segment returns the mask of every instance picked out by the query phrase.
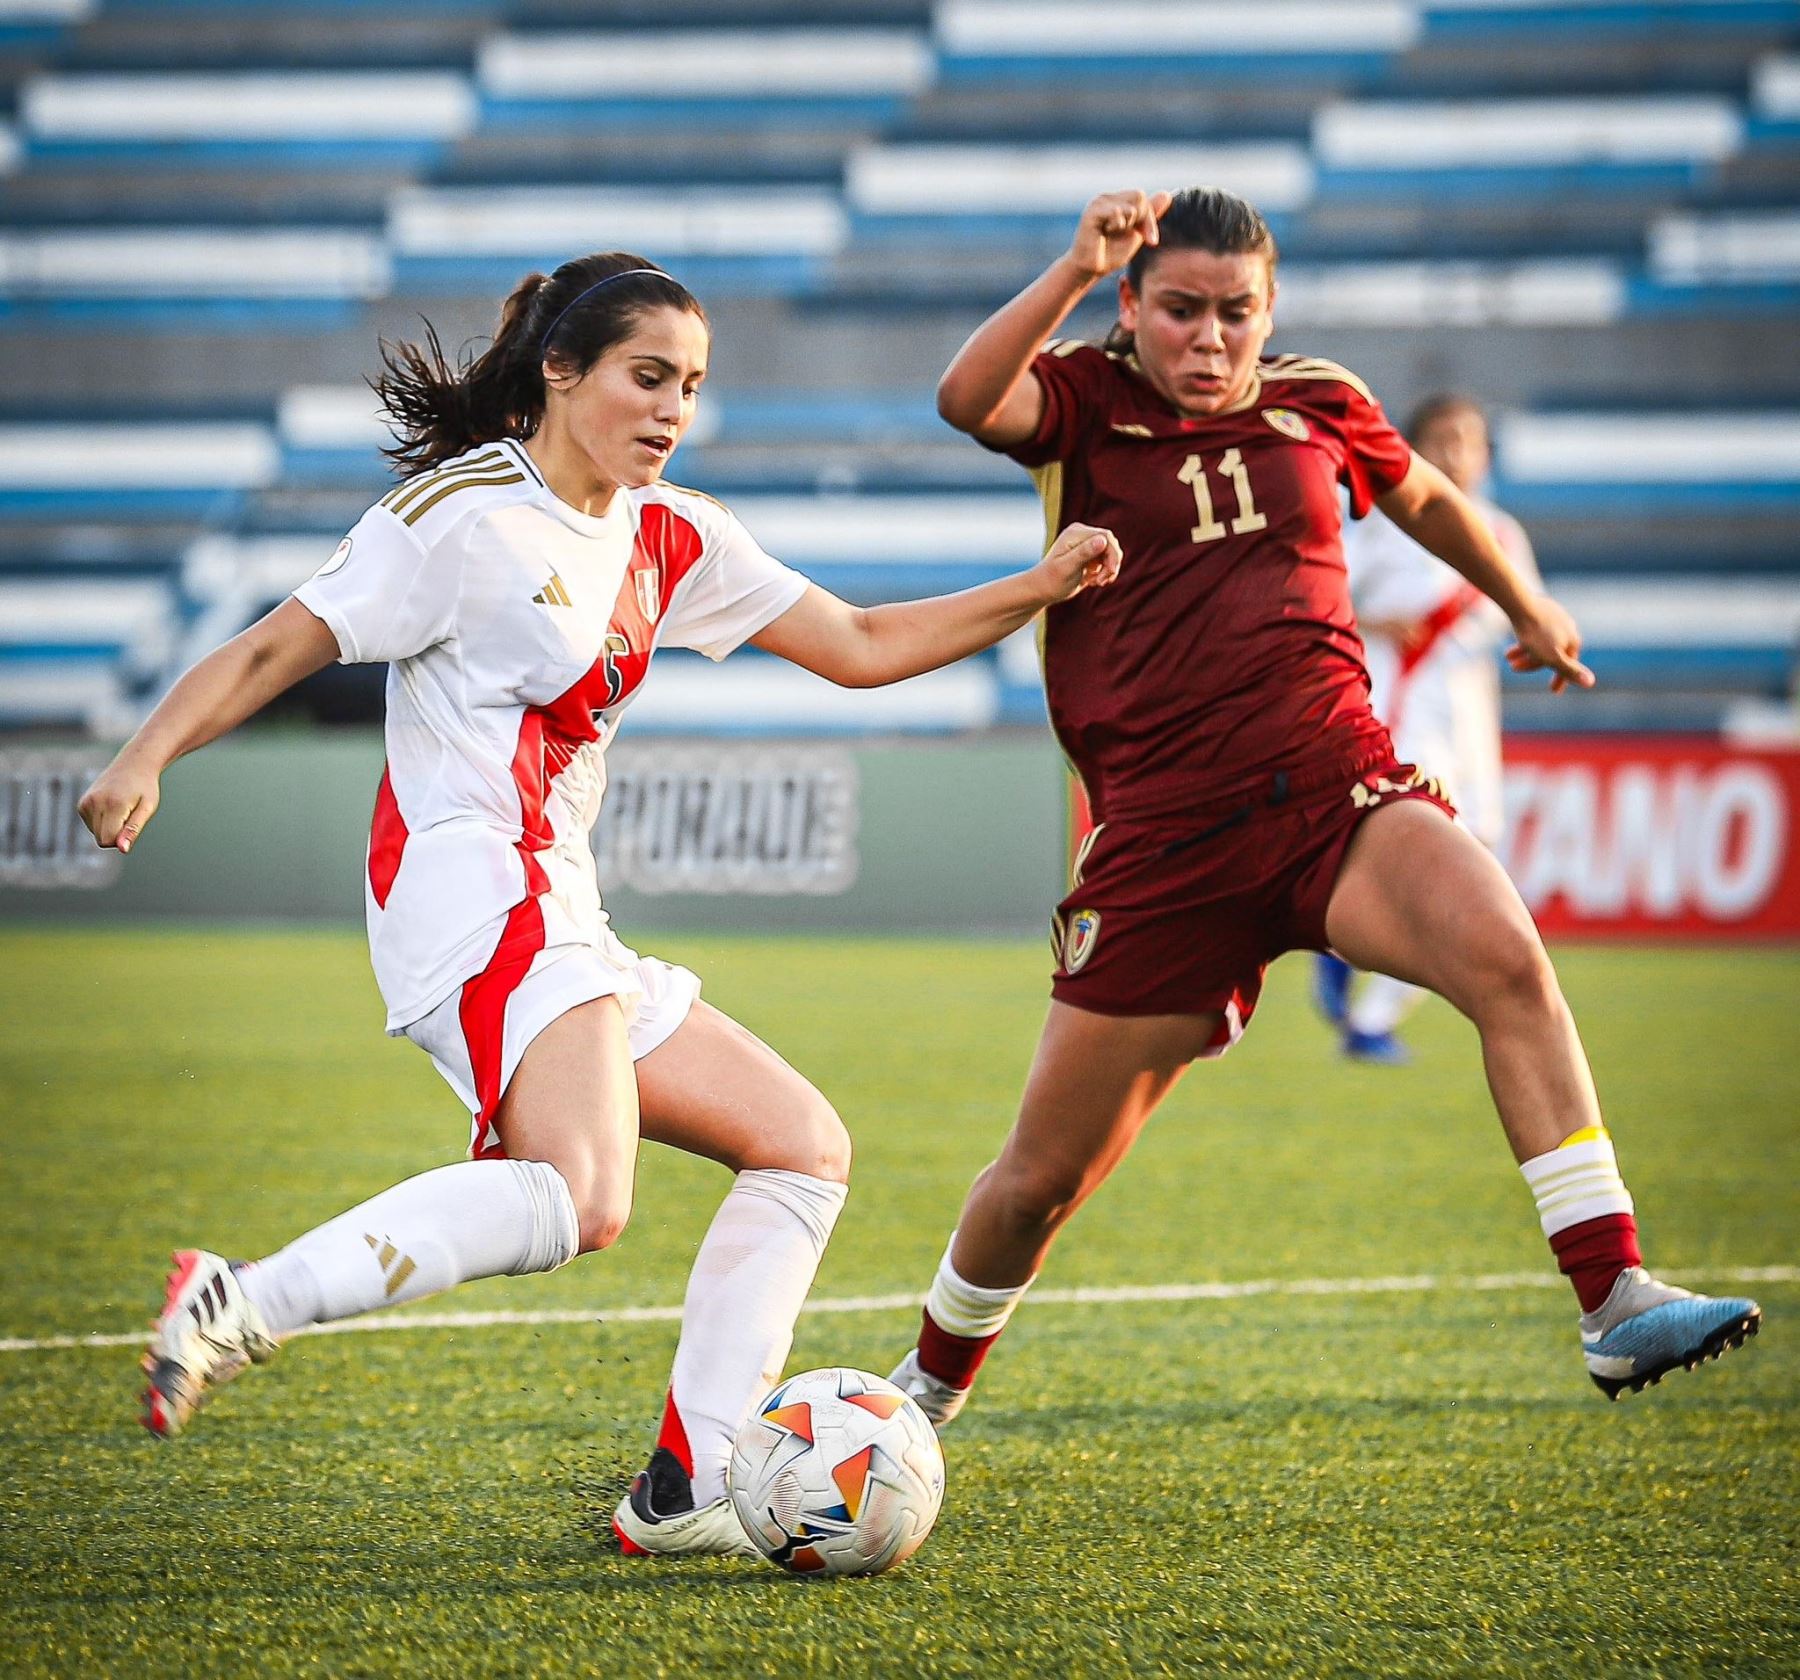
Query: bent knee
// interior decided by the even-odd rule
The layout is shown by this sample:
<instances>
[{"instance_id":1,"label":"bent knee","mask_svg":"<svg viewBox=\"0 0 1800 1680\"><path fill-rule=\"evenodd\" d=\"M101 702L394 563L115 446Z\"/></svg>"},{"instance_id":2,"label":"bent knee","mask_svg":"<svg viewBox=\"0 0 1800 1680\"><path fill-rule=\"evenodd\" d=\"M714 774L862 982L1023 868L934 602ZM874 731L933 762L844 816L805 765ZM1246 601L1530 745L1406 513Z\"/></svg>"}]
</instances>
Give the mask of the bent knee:
<instances>
[{"instance_id":1,"label":"bent knee","mask_svg":"<svg viewBox=\"0 0 1800 1680\"><path fill-rule=\"evenodd\" d=\"M1039 1162L1015 1165L1002 1161L990 1169L988 1184L990 1193L996 1195L1007 1219L1018 1229L1055 1229L1067 1220L1085 1200L1091 1189L1087 1174L1072 1166Z\"/></svg>"},{"instance_id":2,"label":"bent knee","mask_svg":"<svg viewBox=\"0 0 1800 1680\"><path fill-rule=\"evenodd\" d=\"M751 1165L797 1172L834 1183L848 1183L854 1148L848 1131L832 1104L820 1093L808 1087L808 1100L800 1105L779 1137L771 1140L763 1152L769 1158L755 1160Z\"/></svg>"},{"instance_id":3,"label":"bent knee","mask_svg":"<svg viewBox=\"0 0 1800 1680\"><path fill-rule=\"evenodd\" d=\"M631 1209L629 1200L605 1195L598 1195L586 1199L578 1208L579 1239L580 1253L591 1253L609 1248L619 1240L628 1225Z\"/></svg>"},{"instance_id":4,"label":"bent knee","mask_svg":"<svg viewBox=\"0 0 1800 1680\"><path fill-rule=\"evenodd\" d=\"M1471 953L1472 1015L1497 1007L1536 1010L1560 1003L1560 989L1553 967L1535 927L1527 919L1499 917L1482 929Z\"/></svg>"}]
</instances>

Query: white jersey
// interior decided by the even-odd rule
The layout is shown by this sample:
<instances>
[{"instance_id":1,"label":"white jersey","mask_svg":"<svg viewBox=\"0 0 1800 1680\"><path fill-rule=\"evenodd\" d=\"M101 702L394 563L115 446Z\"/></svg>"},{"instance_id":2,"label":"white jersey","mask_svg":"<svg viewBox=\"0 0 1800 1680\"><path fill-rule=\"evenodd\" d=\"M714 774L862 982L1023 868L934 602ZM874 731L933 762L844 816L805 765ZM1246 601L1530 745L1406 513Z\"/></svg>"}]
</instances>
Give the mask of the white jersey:
<instances>
[{"instance_id":1,"label":"white jersey","mask_svg":"<svg viewBox=\"0 0 1800 1680\"><path fill-rule=\"evenodd\" d=\"M1459 574L1376 511L1361 521L1345 523L1344 546L1354 607L1364 635L1374 711L1393 731L1398 755L1443 780L1472 832L1492 845L1501 828L1501 708L1496 651L1509 640L1509 626L1500 608L1471 588ZM1541 581L1529 541L1520 523L1491 503L1475 497L1475 505L1515 565L1535 588ZM1397 623L1424 627L1422 641L1408 649L1379 627Z\"/></svg>"},{"instance_id":2,"label":"white jersey","mask_svg":"<svg viewBox=\"0 0 1800 1680\"><path fill-rule=\"evenodd\" d=\"M482 446L404 483L367 511L327 564L294 595L333 631L344 663L386 661L386 769L378 791L369 849L366 902L372 957L392 1033L421 1018L495 961L530 960L529 950L599 941L606 926L589 837L605 787L604 753L660 644L690 647L719 660L797 602L807 581L766 554L729 510L701 494L665 484L618 494L604 517L586 516L553 496L523 446L510 440Z\"/></svg>"}]
</instances>

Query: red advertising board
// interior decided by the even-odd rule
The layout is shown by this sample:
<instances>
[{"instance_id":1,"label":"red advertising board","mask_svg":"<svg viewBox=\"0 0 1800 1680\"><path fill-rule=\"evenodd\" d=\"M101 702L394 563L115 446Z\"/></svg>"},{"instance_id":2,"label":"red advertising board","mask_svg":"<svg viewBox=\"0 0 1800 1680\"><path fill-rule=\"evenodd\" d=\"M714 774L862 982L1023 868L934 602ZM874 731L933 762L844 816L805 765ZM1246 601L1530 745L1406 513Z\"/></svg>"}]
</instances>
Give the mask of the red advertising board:
<instances>
[{"instance_id":1,"label":"red advertising board","mask_svg":"<svg viewBox=\"0 0 1800 1680\"><path fill-rule=\"evenodd\" d=\"M1800 814L1800 749L1742 749L1706 737L1608 736L1510 737L1506 744L1506 828L1501 857L1545 934L1645 937L1800 937L1800 852L1794 837Z\"/></svg>"},{"instance_id":2,"label":"red advertising board","mask_svg":"<svg viewBox=\"0 0 1800 1680\"><path fill-rule=\"evenodd\" d=\"M1509 736L1506 745L1506 827L1499 855L1547 935L1652 939L1800 939L1800 748L1739 748L1709 737L1602 735ZM1072 838L1078 840L1090 824L1078 784L1071 798Z\"/></svg>"}]
</instances>

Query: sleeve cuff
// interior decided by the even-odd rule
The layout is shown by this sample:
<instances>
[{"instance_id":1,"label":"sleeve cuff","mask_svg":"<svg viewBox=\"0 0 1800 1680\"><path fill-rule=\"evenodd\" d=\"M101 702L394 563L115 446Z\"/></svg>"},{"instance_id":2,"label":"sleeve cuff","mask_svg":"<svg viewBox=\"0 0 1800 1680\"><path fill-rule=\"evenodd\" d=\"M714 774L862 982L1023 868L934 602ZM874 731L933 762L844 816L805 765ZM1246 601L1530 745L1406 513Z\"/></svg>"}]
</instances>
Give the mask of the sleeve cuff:
<instances>
[{"instance_id":1,"label":"sleeve cuff","mask_svg":"<svg viewBox=\"0 0 1800 1680\"><path fill-rule=\"evenodd\" d=\"M308 580L293 591L293 598L324 623L334 636L339 648L338 663L348 665L361 663L348 623L323 590L316 588L314 580Z\"/></svg>"},{"instance_id":2,"label":"sleeve cuff","mask_svg":"<svg viewBox=\"0 0 1800 1680\"><path fill-rule=\"evenodd\" d=\"M809 585L809 579L797 572L789 571L786 576L771 583L765 598L754 611L734 625L731 638L705 645L699 651L715 662L722 660L781 616L799 601Z\"/></svg>"}]
</instances>

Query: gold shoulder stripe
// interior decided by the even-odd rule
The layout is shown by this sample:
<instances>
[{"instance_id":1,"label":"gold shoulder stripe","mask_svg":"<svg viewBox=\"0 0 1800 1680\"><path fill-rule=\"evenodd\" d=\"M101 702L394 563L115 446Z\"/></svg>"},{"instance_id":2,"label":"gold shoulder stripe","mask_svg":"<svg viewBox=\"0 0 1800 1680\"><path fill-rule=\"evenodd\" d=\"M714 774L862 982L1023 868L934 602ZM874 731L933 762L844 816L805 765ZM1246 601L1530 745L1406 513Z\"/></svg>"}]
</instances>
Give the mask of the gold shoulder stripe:
<instances>
[{"instance_id":1,"label":"gold shoulder stripe","mask_svg":"<svg viewBox=\"0 0 1800 1680\"><path fill-rule=\"evenodd\" d=\"M1369 388L1360 378L1339 364L1320 358L1283 356L1267 369L1268 377L1334 380L1345 384L1372 404L1375 400Z\"/></svg>"},{"instance_id":2,"label":"gold shoulder stripe","mask_svg":"<svg viewBox=\"0 0 1800 1680\"><path fill-rule=\"evenodd\" d=\"M524 483L528 480L524 473L509 465L504 471L478 475L459 475L435 489L431 494L402 515L404 524L412 526L435 506L446 498L462 490L479 487Z\"/></svg>"},{"instance_id":3,"label":"gold shoulder stripe","mask_svg":"<svg viewBox=\"0 0 1800 1680\"><path fill-rule=\"evenodd\" d=\"M1048 552L1061 528L1061 508L1063 496L1063 462L1053 461L1029 470L1029 474L1040 496L1044 508L1045 522L1044 552Z\"/></svg>"},{"instance_id":4,"label":"gold shoulder stripe","mask_svg":"<svg viewBox=\"0 0 1800 1680\"><path fill-rule=\"evenodd\" d=\"M1148 427L1141 424L1113 422L1110 428L1113 432L1140 438L1150 438L1154 435Z\"/></svg>"},{"instance_id":5,"label":"gold shoulder stripe","mask_svg":"<svg viewBox=\"0 0 1800 1680\"><path fill-rule=\"evenodd\" d=\"M665 479L660 482L666 487L706 501L728 513L730 509L719 499L692 487L680 484Z\"/></svg>"},{"instance_id":6,"label":"gold shoulder stripe","mask_svg":"<svg viewBox=\"0 0 1800 1680\"><path fill-rule=\"evenodd\" d=\"M382 499L381 505L398 514L403 512L408 503L447 478L476 470L489 470L511 464L507 456L499 450L487 450L481 454L451 462L430 471L410 478Z\"/></svg>"},{"instance_id":7,"label":"gold shoulder stripe","mask_svg":"<svg viewBox=\"0 0 1800 1680\"><path fill-rule=\"evenodd\" d=\"M439 466L411 476L381 498L380 505L392 511L408 496L439 481L447 474L458 469L452 466Z\"/></svg>"},{"instance_id":8,"label":"gold shoulder stripe","mask_svg":"<svg viewBox=\"0 0 1800 1680\"><path fill-rule=\"evenodd\" d=\"M1085 340L1074 339L1053 340L1046 344L1045 350L1056 358L1064 358L1088 346Z\"/></svg>"}]
</instances>

